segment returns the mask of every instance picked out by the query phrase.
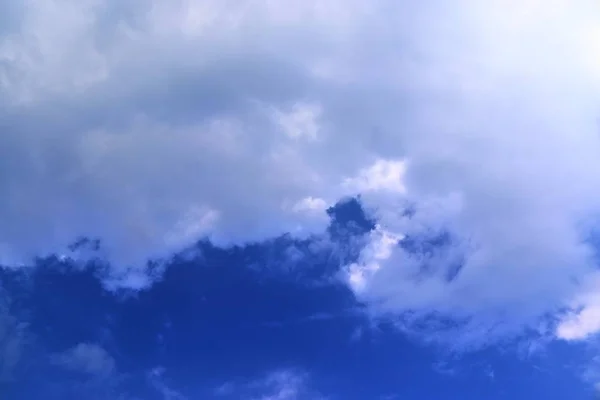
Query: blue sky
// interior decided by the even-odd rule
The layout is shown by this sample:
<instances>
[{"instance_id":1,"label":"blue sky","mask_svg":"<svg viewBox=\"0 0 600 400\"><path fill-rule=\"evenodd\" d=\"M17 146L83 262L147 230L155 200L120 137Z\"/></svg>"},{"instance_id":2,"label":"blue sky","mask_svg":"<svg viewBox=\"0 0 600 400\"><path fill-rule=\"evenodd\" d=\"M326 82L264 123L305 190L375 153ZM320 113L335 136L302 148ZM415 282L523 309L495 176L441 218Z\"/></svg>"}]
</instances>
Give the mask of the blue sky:
<instances>
[{"instance_id":1,"label":"blue sky","mask_svg":"<svg viewBox=\"0 0 600 400\"><path fill-rule=\"evenodd\" d=\"M600 212L600 5L594 0L490 0L486 1L310 0L24 0L0 4L0 393L2 399L312 400L329 399L590 399L600 389L600 291L598 223Z\"/></svg>"},{"instance_id":2,"label":"blue sky","mask_svg":"<svg viewBox=\"0 0 600 400\"><path fill-rule=\"evenodd\" d=\"M388 319L370 320L347 287L331 278L339 267L338 259L326 249L307 264L291 262L274 249L284 247L271 243L225 250L201 242L202 260L171 262L162 278L149 289L132 293L107 293L92 266L82 270L55 259L40 260L34 270L7 271L2 275L10 300L11 316L27 325L8 327L14 339L20 341L19 359L3 384L6 398L107 399L417 399L593 398L591 388L580 375L590 349L549 342L536 352L526 348L530 343L514 341L459 353L403 334ZM369 226L355 200L338 206L339 213L333 213L334 221L345 228L354 225L354 235L363 233ZM282 272L280 263L288 264ZM5 354L12 354L8 345Z\"/></svg>"}]
</instances>

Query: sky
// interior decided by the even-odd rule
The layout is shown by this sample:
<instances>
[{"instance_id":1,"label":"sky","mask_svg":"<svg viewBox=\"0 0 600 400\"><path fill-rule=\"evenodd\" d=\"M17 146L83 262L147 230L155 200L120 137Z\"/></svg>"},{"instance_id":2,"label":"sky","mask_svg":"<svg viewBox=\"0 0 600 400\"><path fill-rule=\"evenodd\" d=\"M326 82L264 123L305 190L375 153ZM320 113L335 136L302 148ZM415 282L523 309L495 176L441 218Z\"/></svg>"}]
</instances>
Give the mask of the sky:
<instances>
[{"instance_id":1,"label":"sky","mask_svg":"<svg viewBox=\"0 0 600 400\"><path fill-rule=\"evenodd\" d=\"M593 0L422 0L77 0L9 0L0 3L0 399L167 400L249 400L594 399L600 392L600 3Z\"/></svg>"}]
</instances>

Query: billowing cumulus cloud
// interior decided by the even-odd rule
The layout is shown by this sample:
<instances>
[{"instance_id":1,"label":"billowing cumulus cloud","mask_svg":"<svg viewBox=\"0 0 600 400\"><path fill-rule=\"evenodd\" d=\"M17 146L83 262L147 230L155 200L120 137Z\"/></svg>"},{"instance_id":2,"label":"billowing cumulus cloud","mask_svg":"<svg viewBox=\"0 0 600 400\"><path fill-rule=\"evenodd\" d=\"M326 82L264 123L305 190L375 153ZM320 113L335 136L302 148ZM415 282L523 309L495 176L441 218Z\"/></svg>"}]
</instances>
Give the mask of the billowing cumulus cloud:
<instances>
[{"instance_id":1,"label":"billowing cumulus cloud","mask_svg":"<svg viewBox=\"0 0 600 400\"><path fill-rule=\"evenodd\" d=\"M465 321L469 334L514 333L525 327L536 328L539 317L570 306L580 294L580 285L594 269L592 249L586 242L586 221L600 210L600 138L597 125L600 76L600 9L593 0L511 1L356 1L238 1L183 0L174 2L31 0L11 11L17 20L0 36L0 192L0 241L4 263L20 263L36 253L61 252L77 237L99 238L115 269L127 270L150 257L165 256L206 235L219 245L260 240L288 232L300 235L322 232L327 223L324 209L346 195L362 192L365 206L378 217L379 227L358 263L348 266L351 286L374 313L423 317L433 314ZM435 252L409 245L416 241L437 243Z\"/></svg>"},{"instance_id":2,"label":"billowing cumulus cloud","mask_svg":"<svg viewBox=\"0 0 600 400\"><path fill-rule=\"evenodd\" d=\"M1 183L4 195L0 209L3 222L0 240L5 261L21 261L34 254L58 251L81 235L101 239L112 260L135 265L147 258L168 254L205 235L223 243L259 240L286 232L303 234L325 228L324 204L330 204L352 189L341 184L364 166L377 161L377 154L363 154L355 140L348 141L354 149L350 153L340 141L339 129L323 107L333 94L330 83L316 77L313 65L340 41L348 39L360 24L360 15L348 14L344 5L333 2L326 6L300 2L283 8L272 2L225 3L208 1L170 3L41 1L31 1L22 12L19 29L0 38L3 120ZM308 16L315 22L306 25Z\"/></svg>"}]
</instances>

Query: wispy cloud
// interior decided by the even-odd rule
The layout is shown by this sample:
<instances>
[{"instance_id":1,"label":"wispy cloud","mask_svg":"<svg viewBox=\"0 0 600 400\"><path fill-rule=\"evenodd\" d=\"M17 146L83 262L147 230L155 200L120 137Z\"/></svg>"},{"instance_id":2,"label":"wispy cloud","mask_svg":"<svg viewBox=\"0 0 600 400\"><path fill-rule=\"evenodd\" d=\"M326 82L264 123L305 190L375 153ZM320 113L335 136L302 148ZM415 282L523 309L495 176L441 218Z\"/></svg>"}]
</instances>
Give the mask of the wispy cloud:
<instances>
[{"instance_id":1,"label":"wispy cloud","mask_svg":"<svg viewBox=\"0 0 600 400\"><path fill-rule=\"evenodd\" d=\"M101 347L97 344L85 343L81 343L61 354L54 355L52 358L55 364L74 372L87 374L95 378L108 378L117 372L114 359Z\"/></svg>"},{"instance_id":2,"label":"wispy cloud","mask_svg":"<svg viewBox=\"0 0 600 400\"><path fill-rule=\"evenodd\" d=\"M187 400L188 398L178 391L174 389L167 384L164 379L165 369L161 367L155 367L149 374L149 379L151 384L161 395L163 400Z\"/></svg>"},{"instance_id":3,"label":"wispy cloud","mask_svg":"<svg viewBox=\"0 0 600 400\"><path fill-rule=\"evenodd\" d=\"M251 400L298 400L302 399L319 400L324 400L327 398L310 388L310 381L307 373L294 369L281 369L269 373L257 379L246 382L228 382L215 389L214 393L218 396L226 398L241 398Z\"/></svg>"},{"instance_id":4,"label":"wispy cloud","mask_svg":"<svg viewBox=\"0 0 600 400\"><path fill-rule=\"evenodd\" d=\"M28 342L27 324L19 319L11 313L10 304L10 299L5 291L0 286L0 387L5 384L13 380L15 371L21 361L23 352Z\"/></svg>"}]
</instances>

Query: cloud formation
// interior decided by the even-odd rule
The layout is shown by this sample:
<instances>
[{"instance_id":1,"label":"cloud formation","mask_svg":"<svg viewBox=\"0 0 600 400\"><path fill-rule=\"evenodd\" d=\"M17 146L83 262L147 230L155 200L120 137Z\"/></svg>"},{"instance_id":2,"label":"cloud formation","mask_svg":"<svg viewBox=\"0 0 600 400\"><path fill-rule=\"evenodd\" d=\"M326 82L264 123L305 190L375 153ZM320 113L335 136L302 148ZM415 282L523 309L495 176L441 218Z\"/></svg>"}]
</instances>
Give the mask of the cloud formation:
<instances>
[{"instance_id":1,"label":"cloud formation","mask_svg":"<svg viewBox=\"0 0 600 400\"><path fill-rule=\"evenodd\" d=\"M116 372L114 359L99 345L86 343L81 343L61 354L57 355L53 358L55 364L75 372L84 373L96 377L108 377Z\"/></svg>"},{"instance_id":2,"label":"cloud formation","mask_svg":"<svg viewBox=\"0 0 600 400\"><path fill-rule=\"evenodd\" d=\"M217 398L241 398L251 400L297 400L301 399L320 400L324 400L326 397L310 389L309 378L306 373L293 369L283 369L273 371L258 379L243 383L228 382L215 389L214 393Z\"/></svg>"},{"instance_id":3,"label":"cloud formation","mask_svg":"<svg viewBox=\"0 0 600 400\"><path fill-rule=\"evenodd\" d=\"M420 64L422 71L409 75L418 95L409 96L411 113L399 126L407 128L399 134L408 162L404 185L412 207L409 213L401 199L365 198L378 212L380 224L388 235L374 235L379 246L389 247L384 256L367 248L362 261L349 267L351 283L359 273L371 275L367 283L362 282L358 295L378 313L390 313L422 321L432 315L464 322L458 325L468 340L493 340L499 335L521 333L524 329L541 330L538 318L568 306L595 268L592 246L586 242L586 219L594 218L598 211L598 165L600 146L597 124L599 70L590 38L598 36L597 6L589 2L493 2L481 9L473 2L461 2L456 20L444 13L445 22L438 25L447 35L438 37L433 30L415 40L430 58ZM435 249L416 251L405 245L408 239L436 243ZM385 242L391 233L409 238L396 246ZM455 341L456 322L448 325ZM432 328L438 335L439 325Z\"/></svg>"},{"instance_id":4,"label":"cloud formation","mask_svg":"<svg viewBox=\"0 0 600 400\"><path fill-rule=\"evenodd\" d=\"M369 162L376 162L376 155L353 157L331 155L332 146L344 154L344 146L340 146L338 128L330 124L323 108L327 95L311 64L357 28L359 16L348 12L342 3L295 2L285 9L270 1L231 3L209 1L149 2L33 0L21 10L17 29L0 37L1 78L3 114L2 161L0 183L4 194L0 210L4 223L0 235L4 263L26 261L31 255L59 251L80 236L101 239L110 259L120 264L138 264L150 257L165 256L205 235L220 243L236 243L273 237L283 232L304 233L322 230L326 224L323 204L330 204L350 190L340 184ZM305 24L306 17L312 17L313 23Z\"/></svg>"},{"instance_id":5,"label":"cloud formation","mask_svg":"<svg viewBox=\"0 0 600 400\"><path fill-rule=\"evenodd\" d=\"M62 251L81 235L100 239L114 268L126 271L150 257L163 257L205 235L220 245L260 240L288 232L303 235L322 232L326 226L325 208L346 195L362 192L366 207L377 215L380 227L359 263L349 267L358 298L376 314L428 316L434 314L465 321L470 335L509 334L537 326L539 317L570 306L595 266L584 223L600 211L600 138L597 127L600 74L597 39L600 35L599 6L591 0L459 1L450 5L442 1L290 1L283 6L273 1L242 1L182 0L173 2L30 0L11 12L16 22L0 34L0 117L3 132L0 142L0 254L4 263L21 262L36 254ZM390 236L443 243L438 250L426 253L395 245Z\"/></svg>"}]
</instances>

